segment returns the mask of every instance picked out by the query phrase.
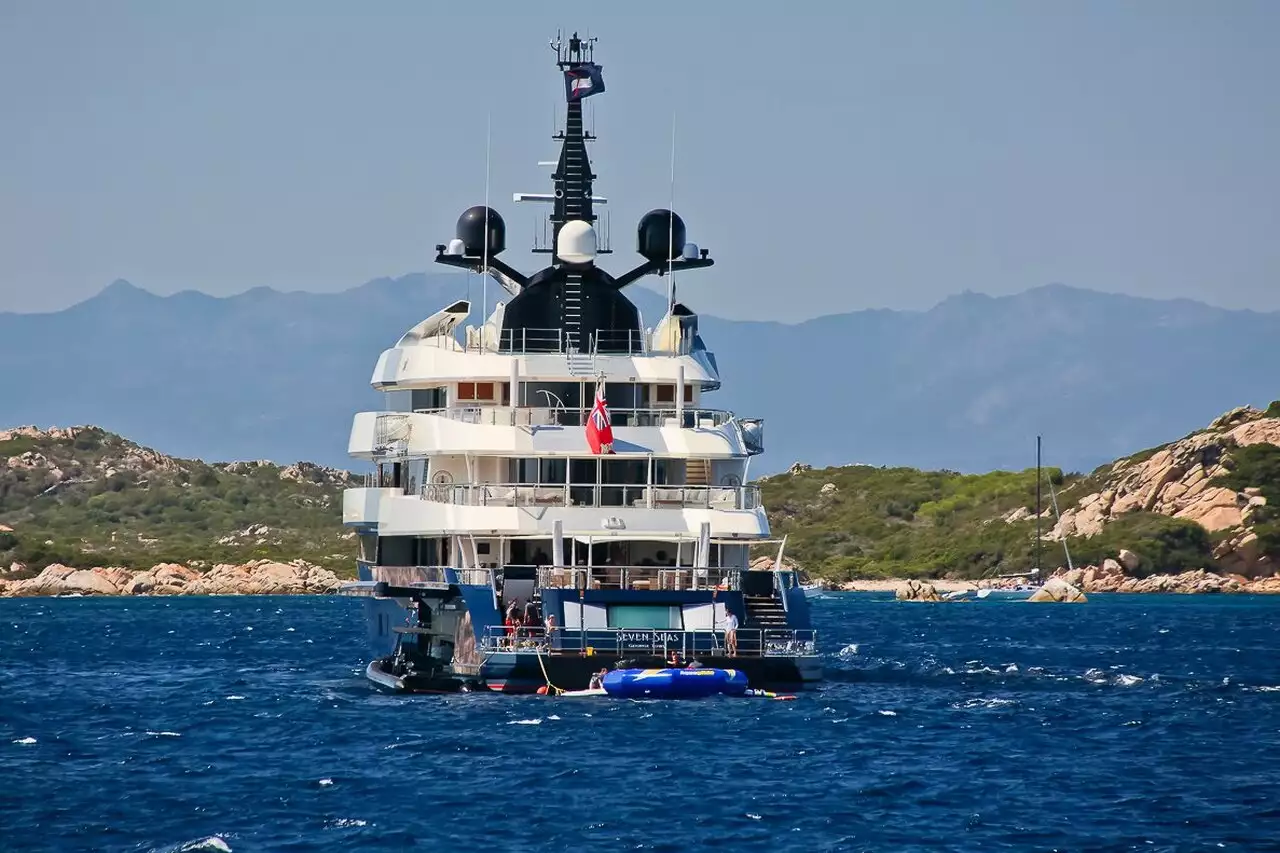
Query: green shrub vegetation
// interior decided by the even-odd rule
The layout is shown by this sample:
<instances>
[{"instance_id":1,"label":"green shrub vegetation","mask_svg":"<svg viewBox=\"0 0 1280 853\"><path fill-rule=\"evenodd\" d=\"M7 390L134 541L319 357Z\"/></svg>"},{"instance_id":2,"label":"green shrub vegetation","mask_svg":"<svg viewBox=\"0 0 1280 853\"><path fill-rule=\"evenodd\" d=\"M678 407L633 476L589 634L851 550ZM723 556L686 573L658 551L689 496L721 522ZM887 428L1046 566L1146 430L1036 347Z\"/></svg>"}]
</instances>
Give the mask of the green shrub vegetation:
<instances>
[{"instance_id":1,"label":"green shrub vegetation","mask_svg":"<svg viewBox=\"0 0 1280 853\"><path fill-rule=\"evenodd\" d=\"M14 530L0 533L0 564L24 563L30 575L54 561L74 566L115 565L139 568L166 561L202 567L261 558L285 560L302 558L347 575L354 571L354 541L341 525L341 492L347 475L322 469L302 481L281 477L282 467L258 463L210 464L161 456L106 431L90 428L69 439L22 435L0 444L0 475L0 523Z\"/></svg>"},{"instance_id":2,"label":"green shrub vegetation","mask_svg":"<svg viewBox=\"0 0 1280 853\"><path fill-rule=\"evenodd\" d=\"M1260 553L1280 560L1280 447L1269 444L1256 444L1233 449L1227 462L1229 473L1214 479L1214 484L1239 491L1251 487L1256 487L1267 502L1265 506L1256 508L1253 513L1252 526L1259 539ZM1268 413L1280 406L1280 401L1271 403Z\"/></svg>"},{"instance_id":3,"label":"green shrub vegetation","mask_svg":"<svg viewBox=\"0 0 1280 853\"><path fill-rule=\"evenodd\" d=\"M788 536L787 552L814 574L833 579L881 577L972 577L1026 571L1034 565L1035 517L1009 523L1002 519L1020 508L1035 509L1035 470L968 475L951 472L925 472L914 469L853 466L778 475L762 482L763 496L775 534ZM1061 490L1070 488L1072 481L1056 469L1045 469L1046 480ZM1057 565L1061 547L1047 541L1043 546L1043 565ZM1044 486L1043 507L1050 507L1048 487ZM1046 531L1052 523L1047 517L1040 522ZM821 491L828 482L835 490Z\"/></svg>"},{"instance_id":4,"label":"green shrub vegetation","mask_svg":"<svg viewBox=\"0 0 1280 853\"><path fill-rule=\"evenodd\" d=\"M1076 565L1099 564L1108 557L1115 557L1122 548L1136 553L1141 561L1139 567L1128 573L1141 578L1156 573L1174 573L1202 568L1211 571L1214 567L1212 556L1213 543L1207 531L1197 523L1155 513L1139 512L1120 517L1106 526L1100 534L1089 539L1075 538L1069 540Z\"/></svg>"}]
</instances>

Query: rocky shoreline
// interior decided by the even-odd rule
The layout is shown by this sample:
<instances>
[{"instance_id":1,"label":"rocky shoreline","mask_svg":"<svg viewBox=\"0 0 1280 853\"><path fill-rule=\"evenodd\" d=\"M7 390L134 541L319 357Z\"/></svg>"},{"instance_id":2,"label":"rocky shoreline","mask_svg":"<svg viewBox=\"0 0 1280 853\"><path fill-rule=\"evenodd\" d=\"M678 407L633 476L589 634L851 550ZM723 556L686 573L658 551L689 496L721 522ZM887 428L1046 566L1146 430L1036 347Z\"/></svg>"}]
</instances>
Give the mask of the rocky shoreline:
<instances>
[{"instance_id":1,"label":"rocky shoreline","mask_svg":"<svg viewBox=\"0 0 1280 853\"><path fill-rule=\"evenodd\" d=\"M343 581L330 571L301 560L284 563L263 559L241 564L220 564L204 572L179 564L163 563L146 570L135 570L119 567L100 567L80 569L59 564L50 565L34 577L22 580L0 580L0 597L168 595L251 595L330 594L337 590Z\"/></svg>"},{"instance_id":2,"label":"rocky shoreline","mask_svg":"<svg viewBox=\"0 0 1280 853\"><path fill-rule=\"evenodd\" d=\"M1252 579L1239 575L1224 575L1198 570L1174 574L1157 574L1138 579L1127 575L1117 561L1107 559L1101 567L1093 566L1071 570L1059 569L1051 577L1057 578L1087 594L1105 593L1244 594L1280 594L1280 575ZM912 579L871 579L850 581L840 584L824 584L825 588L835 591L892 592L896 594L901 590L909 590ZM929 579L924 581L940 594L986 588L1012 588L1016 582Z\"/></svg>"}]
</instances>

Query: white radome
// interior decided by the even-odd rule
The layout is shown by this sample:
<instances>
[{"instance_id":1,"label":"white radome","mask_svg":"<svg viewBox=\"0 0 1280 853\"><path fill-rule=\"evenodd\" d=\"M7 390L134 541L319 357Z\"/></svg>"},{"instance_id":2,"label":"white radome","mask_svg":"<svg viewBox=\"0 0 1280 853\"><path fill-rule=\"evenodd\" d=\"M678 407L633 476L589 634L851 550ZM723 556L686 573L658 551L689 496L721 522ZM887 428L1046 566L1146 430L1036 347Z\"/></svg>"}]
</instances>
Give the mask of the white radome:
<instances>
[{"instance_id":1,"label":"white radome","mask_svg":"<svg viewBox=\"0 0 1280 853\"><path fill-rule=\"evenodd\" d=\"M563 262L581 264L593 261L598 251L597 235L593 226L588 222L581 220L571 220L562 226L557 238L556 254Z\"/></svg>"}]
</instances>

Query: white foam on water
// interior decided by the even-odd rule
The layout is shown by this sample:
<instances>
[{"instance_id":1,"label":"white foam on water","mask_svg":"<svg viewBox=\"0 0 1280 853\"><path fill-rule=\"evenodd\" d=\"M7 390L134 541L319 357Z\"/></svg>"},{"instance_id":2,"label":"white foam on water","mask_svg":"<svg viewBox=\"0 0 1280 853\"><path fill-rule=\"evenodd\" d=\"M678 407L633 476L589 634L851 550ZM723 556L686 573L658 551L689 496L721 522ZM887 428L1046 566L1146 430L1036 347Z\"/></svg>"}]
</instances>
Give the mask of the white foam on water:
<instances>
[{"instance_id":1,"label":"white foam on water","mask_svg":"<svg viewBox=\"0 0 1280 853\"><path fill-rule=\"evenodd\" d=\"M1165 628L1160 628L1162 629L1158 629L1158 633L1161 634L1165 634L1169 633L1169 629Z\"/></svg>"},{"instance_id":2,"label":"white foam on water","mask_svg":"<svg viewBox=\"0 0 1280 853\"><path fill-rule=\"evenodd\" d=\"M37 739L33 737L28 736L23 738L12 741L13 744L22 745L33 745L37 743Z\"/></svg>"},{"instance_id":3,"label":"white foam on water","mask_svg":"<svg viewBox=\"0 0 1280 853\"><path fill-rule=\"evenodd\" d=\"M746 813L746 817L750 819L758 821L762 820L762 816L758 814Z\"/></svg>"},{"instance_id":4,"label":"white foam on water","mask_svg":"<svg viewBox=\"0 0 1280 853\"><path fill-rule=\"evenodd\" d=\"M320 786L330 786L334 784L332 778L323 778L317 781Z\"/></svg>"},{"instance_id":5,"label":"white foam on water","mask_svg":"<svg viewBox=\"0 0 1280 853\"><path fill-rule=\"evenodd\" d=\"M246 626L245 630L248 631L252 631L254 630L253 626Z\"/></svg>"},{"instance_id":6,"label":"white foam on water","mask_svg":"<svg viewBox=\"0 0 1280 853\"><path fill-rule=\"evenodd\" d=\"M1115 681L1121 686L1132 686L1141 683L1145 680L1139 676L1124 674L1120 674Z\"/></svg>"},{"instance_id":7,"label":"white foam on water","mask_svg":"<svg viewBox=\"0 0 1280 853\"><path fill-rule=\"evenodd\" d=\"M241 695L229 695L224 698L228 701L234 701L243 700L246 698Z\"/></svg>"},{"instance_id":8,"label":"white foam on water","mask_svg":"<svg viewBox=\"0 0 1280 853\"><path fill-rule=\"evenodd\" d=\"M965 674L999 674L999 671L993 668L984 665L977 667L972 667L966 670L965 669Z\"/></svg>"},{"instance_id":9,"label":"white foam on water","mask_svg":"<svg viewBox=\"0 0 1280 853\"><path fill-rule=\"evenodd\" d=\"M994 697L992 698L974 698L966 700L962 702L953 703L950 707L957 710L978 710L993 709L1015 705L1016 701L1011 699Z\"/></svg>"},{"instance_id":10,"label":"white foam on water","mask_svg":"<svg viewBox=\"0 0 1280 853\"><path fill-rule=\"evenodd\" d=\"M340 818L330 822L330 826L336 828L363 827L368 825L368 821L360 819L348 818Z\"/></svg>"},{"instance_id":11,"label":"white foam on water","mask_svg":"<svg viewBox=\"0 0 1280 853\"><path fill-rule=\"evenodd\" d=\"M549 720L555 720L557 721L561 719L558 715L553 714L548 716L546 719Z\"/></svg>"},{"instance_id":12,"label":"white foam on water","mask_svg":"<svg viewBox=\"0 0 1280 853\"><path fill-rule=\"evenodd\" d=\"M285 630L288 632L294 632L296 629L292 627L290 627Z\"/></svg>"},{"instance_id":13,"label":"white foam on water","mask_svg":"<svg viewBox=\"0 0 1280 853\"><path fill-rule=\"evenodd\" d=\"M145 733L150 736L178 737L182 737L180 733L169 731L155 731L149 730Z\"/></svg>"},{"instance_id":14,"label":"white foam on water","mask_svg":"<svg viewBox=\"0 0 1280 853\"><path fill-rule=\"evenodd\" d=\"M856 655L859 653L859 645L856 643L850 643L842 648L837 654L841 657L846 657Z\"/></svg>"},{"instance_id":15,"label":"white foam on water","mask_svg":"<svg viewBox=\"0 0 1280 853\"><path fill-rule=\"evenodd\" d=\"M403 742L399 742L390 744L384 747L384 749L392 749L425 745L429 743L429 741L424 739L420 739Z\"/></svg>"},{"instance_id":16,"label":"white foam on water","mask_svg":"<svg viewBox=\"0 0 1280 853\"><path fill-rule=\"evenodd\" d=\"M1006 674L1010 674L1017 673L1020 671L1018 666L1012 662L1011 664L1007 665L1004 671Z\"/></svg>"},{"instance_id":17,"label":"white foam on water","mask_svg":"<svg viewBox=\"0 0 1280 853\"><path fill-rule=\"evenodd\" d=\"M195 853L195 851L217 851L217 853L231 853L232 849L220 836L212 836L183 844L171 849L175 853Z\"/></svg>"},{"instance_id":18,"label":"white foam on water","mask_svg":"<svg viewBox=\"0 0 1280 853\"><path fill-rule=\"evenodd\" d=\"M1245 688L1258 692L1280 692L1280 685L1273 685L1267 686L1259 686L1252 688Z\"/></svg>"},{"instance_id":19,"label":"white foam on water","mask_svg":"<svg viewBox=\"0 0 1280 853\"><path fill-rule=\"evenodd\" d=\"M892 710L888 710L882 709L877 712L879 715L884 716L893 717L897 716L897 712Z\"/></svg>"},{"instance_id":20,"label":"white foam on water","mask_svg":"<svg viewBox=\"0 0 1280 853\"><path fill-rule=\"evenodd\" d=\"M541 718L534 718L532 719L518 720L508 721L507 725L539 725L543 722Z\"/></svg>"}]
</instances>

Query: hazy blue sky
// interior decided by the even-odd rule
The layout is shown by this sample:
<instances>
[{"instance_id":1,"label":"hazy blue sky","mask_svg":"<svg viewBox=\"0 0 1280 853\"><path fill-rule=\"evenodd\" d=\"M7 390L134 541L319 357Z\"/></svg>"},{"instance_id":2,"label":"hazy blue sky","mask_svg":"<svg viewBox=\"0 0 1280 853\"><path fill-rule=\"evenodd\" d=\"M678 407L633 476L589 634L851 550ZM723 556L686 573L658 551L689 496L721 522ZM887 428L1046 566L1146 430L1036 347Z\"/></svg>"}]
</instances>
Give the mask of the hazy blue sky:
<instances>
[{"instance_id":1,"label":"hazy blue sky","mask_svg":"<svg viewBox=\"0 0 1280 853\"><path fill-rule=\"evenodd\" d=\"M718 266L682 277L682 291L696 309L721 316L794 319L867 307L925 307L960 289L1006 294L1053 281L1139 295L1192 297L1227 306L1280 310L1280 2L913 2L781 4L705 3L608 3L242 2L238 3L0 1L0 310L52 310L83 299L120 276L159 294L194 288L221 296L264 284L281 289L338 290L374 277L427 269L436 243L448 240L460 210L484 198L486 121L492 116L492 201L509 222L509 262L532 269L528 245L537 209L511 203L511 191L547 191L553 112L564 96L547 40L559 24L598 34L608 91L595 99L597 190L610 198L615 271L631 265L634 224L645 210L668 203L672 120L678 135L676 207Z\"/></svg>"}]
</instances>

